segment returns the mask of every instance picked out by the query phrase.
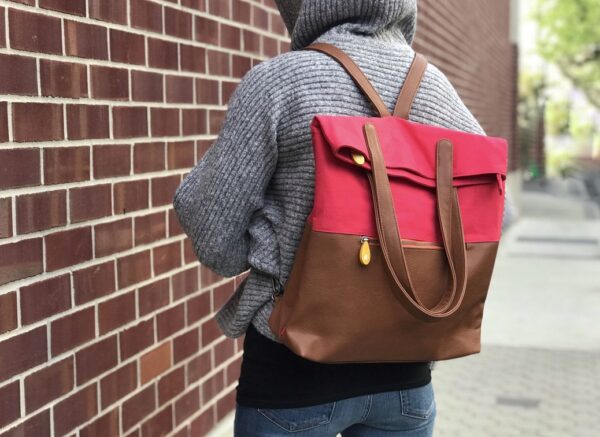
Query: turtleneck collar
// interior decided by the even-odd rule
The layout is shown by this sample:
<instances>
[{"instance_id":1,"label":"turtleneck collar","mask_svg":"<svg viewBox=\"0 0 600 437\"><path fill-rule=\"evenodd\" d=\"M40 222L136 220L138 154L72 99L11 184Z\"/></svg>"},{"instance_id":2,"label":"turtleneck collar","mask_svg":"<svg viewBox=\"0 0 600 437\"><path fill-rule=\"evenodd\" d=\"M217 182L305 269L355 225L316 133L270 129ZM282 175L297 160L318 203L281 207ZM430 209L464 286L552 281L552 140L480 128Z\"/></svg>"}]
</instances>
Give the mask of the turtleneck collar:
<instances>
[{"instance_id":1,"label":"turtleneck collar","mask_svg":"<svg viewBox=\"0 0 600 437\"><path fill-rule=\"evenodd\" d=\"M324 35L343 34L352 34L364 36L370 36L386 41L401 41L411 46L416 28L417 0L275 0L291 37L291 50L299 50L315 41Z\"/></svg>"}]
</instances>

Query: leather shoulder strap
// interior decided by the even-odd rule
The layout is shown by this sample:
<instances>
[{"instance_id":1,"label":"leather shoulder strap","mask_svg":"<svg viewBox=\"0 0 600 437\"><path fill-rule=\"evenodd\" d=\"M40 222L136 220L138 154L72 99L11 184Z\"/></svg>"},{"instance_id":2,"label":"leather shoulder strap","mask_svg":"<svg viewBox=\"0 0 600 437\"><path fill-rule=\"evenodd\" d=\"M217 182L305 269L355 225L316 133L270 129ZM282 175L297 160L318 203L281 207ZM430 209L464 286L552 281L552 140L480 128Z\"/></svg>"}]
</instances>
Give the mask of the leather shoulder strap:
<instances>
[{"instance_id":1,"label":"leather shoulder strap","mask_svg":"<svg viewBox=\"0 0 600 437\"><path fill-rule=\"evenodd\" d=\"M332 44L324 43L313 43L304 49L318 51L327 54L337 61L347 72L371 102L381 117L391 115L382 99L366 76L354 61L342 50ZM408 118L413 101L427 66L427 59L419 53L416 53L399 95L393 115L408 119Z\"/></svg>"},{"instance_id":2,"label":"leather shoulder strap","mask_svg":"<svg viewBox=\"0 0 600 437\"><path fill-rule=\"evenodd\" d=\"M325 43L315 43L304 48L306 49L318 51L326 54L330 56L340 63L368 98L375 108L381 117L391 115L385 104L371 83L368 79L352 59L342 50L333 45Z\"/></svg>"},{"instance_id":3,"label":"leather shoulder strap","mask_svg":"<svg viewBox=\"0 0 600 437\"><path fill-rule=\"evenodd\" d=\"M416 52L413 60L399 95L393 115L406 119L408 119L411 108L416 94L425 72L428 62L424 56Z\"/></svg>"}]
</instances>

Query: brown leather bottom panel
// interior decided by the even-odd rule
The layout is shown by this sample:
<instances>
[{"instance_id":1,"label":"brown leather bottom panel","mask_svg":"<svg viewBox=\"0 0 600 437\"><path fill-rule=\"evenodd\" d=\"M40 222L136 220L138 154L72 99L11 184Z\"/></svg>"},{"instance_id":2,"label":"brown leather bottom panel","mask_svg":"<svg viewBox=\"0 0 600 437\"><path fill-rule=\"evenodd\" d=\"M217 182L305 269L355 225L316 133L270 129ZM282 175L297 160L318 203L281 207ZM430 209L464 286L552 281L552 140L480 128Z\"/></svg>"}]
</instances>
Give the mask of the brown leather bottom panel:
<instances>
[{"instance_id":1,"label":"brown leather bottom panel","mask_svg":"<svg viewBox=\"0 0 600 437\"><path fill-rule=\"evenodd\" d=\"M417 317L407 309L408 303L398 300L391 287L393 283L377 241L370 242L371 260L367 266L360 264L358 256L360 245L360 236L313 231L307 222L294 265L283 294L277 301L269 321L272 330L293 351L306 359L326 363L355 362L421 361L444 360L480 352L480 331L484 305L499 243L467 243L468 282L465 296L460 309L449 317L435 320ZM410 246L406 250L408 265L418 296L427 307L433 307L438 302L447 284L448 268L443 250Z\"/></svg>"}]
</instances>

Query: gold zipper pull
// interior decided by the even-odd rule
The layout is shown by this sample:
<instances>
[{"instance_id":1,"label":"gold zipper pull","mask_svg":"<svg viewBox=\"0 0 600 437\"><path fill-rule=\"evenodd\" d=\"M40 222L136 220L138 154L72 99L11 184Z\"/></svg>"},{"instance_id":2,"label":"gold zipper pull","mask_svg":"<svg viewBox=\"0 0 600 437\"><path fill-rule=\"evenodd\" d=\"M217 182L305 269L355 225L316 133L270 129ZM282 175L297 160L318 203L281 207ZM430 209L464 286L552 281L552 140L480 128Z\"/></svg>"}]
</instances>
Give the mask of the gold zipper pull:
<instances>
[{"instance_id":1,"label":"gold zipper pull","mask_svg":"<svg viewBox=\"0 0 600 437\"><path fill-rule=\"evenodd\" d=\"M364 165L365 161L365 157L363 154L356 152L352 152L351 155L354 162L358 165Z\"/></svg>"},{"instance_id":2,"label":"gold zipper pull","mask_svg":"<svg viewBox=\"0 0 600 437\"><path fill-rule=\"evenodd\" d=\"M362 237L360 241L361 241L361 244L359 252L359 261L362 265L366 266L370 264L371 258L371 253L369 243L368 244L369 238L367 237Z\"/></svg>"}]
</instances>

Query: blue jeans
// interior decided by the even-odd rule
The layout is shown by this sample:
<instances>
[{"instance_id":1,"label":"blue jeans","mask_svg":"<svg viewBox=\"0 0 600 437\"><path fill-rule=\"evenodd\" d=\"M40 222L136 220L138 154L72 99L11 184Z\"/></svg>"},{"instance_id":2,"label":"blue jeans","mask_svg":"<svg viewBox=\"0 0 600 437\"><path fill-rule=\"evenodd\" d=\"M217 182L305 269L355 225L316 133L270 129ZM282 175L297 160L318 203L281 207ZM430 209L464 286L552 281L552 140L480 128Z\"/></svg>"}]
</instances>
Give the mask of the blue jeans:
<instances>
[{"instance_id":1,"label":"blue jeans","mask_svg":"<svg viewBox=\"0 0 600 437\"><path fill-rule=\"evenodd\" d=\"M334 437L339 433L344 437L382 437L386 436L409 437L432 437L436 412L433 387L431 382L421 387L380 393L355 397L308 407L279 409L253 408L236 405L234 437L277 437L281 436L314 437Z\"/></svg>"}]
</instances>

